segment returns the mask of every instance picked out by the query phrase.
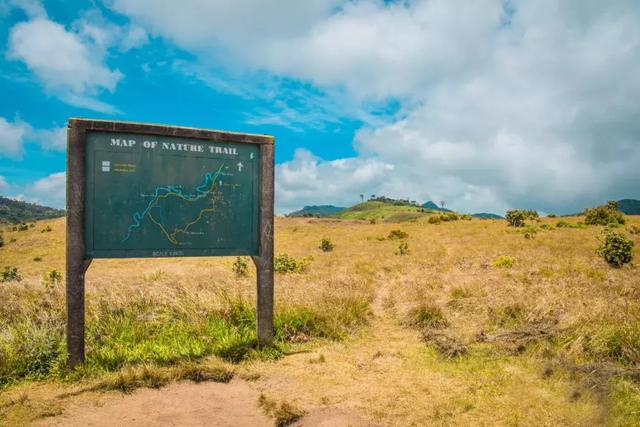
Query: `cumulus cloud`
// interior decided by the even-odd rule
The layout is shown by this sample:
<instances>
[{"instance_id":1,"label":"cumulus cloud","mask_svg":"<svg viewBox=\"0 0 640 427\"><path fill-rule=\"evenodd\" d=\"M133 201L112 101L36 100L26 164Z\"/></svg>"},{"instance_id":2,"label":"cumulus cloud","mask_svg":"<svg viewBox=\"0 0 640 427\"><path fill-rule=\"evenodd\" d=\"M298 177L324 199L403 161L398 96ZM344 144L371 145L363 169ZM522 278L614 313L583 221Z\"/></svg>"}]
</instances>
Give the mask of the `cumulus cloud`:
<instances>
[{"instance_id":1,"label":"cumulus cloud","mask_svg":"<svg viewBox=\"0 0 640 427\"><path fill-rule=\"evenodd\" d=\"M21 159L23 154L23 148L25 143L37 143L46 150L53 151L64 151L66 148L66 127L58 127L47 129L35 129L29 124L17 118L14 122L10 122L6 119L0 116L0 157L5 157L17 160Z\"/></svg>"},{"instance_id":2,"label":"cumulus cloud","mask_svg":"<svg viewBox=\"0 0 640 427\"><path fill-rule=\"evenodd\" d=\"M67 140L67 127L58 127L60 128L55 128L43 130L36 130L34 133L36 142L40 145L46 150L55 151L62 151L66 150Z\"/></svg>"},{"instance_id":3,"label":"cumulus cloud","mask_svg":"<svg viewBox=\"0 0 640 427\"><path fill-rule=\"evenodd\" d=\"M202 2L185 0L179 5L151 6L151 0L136 2L113 0L110 5L153 33L168 38L202 58L224 58L233 63L306 81L322 88L337 88L366 105L370 100L395 99L402 107L403 115L386 123L368 123L358 132L354 141L358 157L324 162L305 151L278 168L278 206L286 207L318 202L345 203L355 191L421 199L445 200L453 209L502 212L509 207L537 208L546 211L570 212L610 198L640 197L640 141L640 103L640 10L633 0L602 2L595 0L488 1L455 3L445 0L394 2L362 0L339 2L277 2L277 7L259 2L251 8L244 2ZM353 182L369 167L378 171Z\"/></svg>"},{"instance_id":4,"label":"cumulus cloud","mask_svg":"<svg viewBox=\"0 0 640 427\"><path fill-rule=\"evenodd\" d=\"M375 159L358 158L342 159L331 161L323 161L307 150L299 149L295 151L294 160L276 165L276 198L278 212L285 213L306 204L327 204L350 205L359 200L359 195L368 191L374 185L385 189L387 177L392 174L394 166Z\"/></svg>"},{"instance_id":5,"label":"cumulus cloud","mask_svg":"<svg viewBox=\"0 0 640 427\"><path fill-rule=\"evenodd\" d=\"M11 0L10 5L23 9L30 18L26 21L17 23L9 32L7 58L23 62L42 84L48 92L73 105L97 111L113 113L118 111L113 107L99 100L99 95L105 92L113 92L124 75L117 69L112 69L104 63L109 49L116 48L123 51L144 45L148 40L147 32L142 28L130 25L118 26L108 21L96 10L85 11L68 28L50 19L40 3L32 0Z\"/></svg>"},{"instance_id":6,"label":"cumulus cloud","mask_svg":"<svg viewBox=\"0 0 640 427\"><path fill-rule=\"evenodd\" d=\"M5 178L2 176L0 176L0 192L3 192L9 189L10 186L9 185Z\"/></svg>"},{"instance_id":7,"label":"cumulus cloud","mask_svg":"<svg viewBox=\"0 0 640 427\"><path fill-rule=\"evenodd\" d=\"M22 157L23 149L23 144L30 131L30 126L23 122L17 120L12 123L8 121L4 118L0 116L0 157L6 157L14 159L19 159Z\"/></svg>"},{"instance_id":8,"label":"cumulus cloud","mask_svg":"<svg viewBox=\"0 0 640 427\"><path fill-rule=\"evenodd\" d=\"M27 201L40 204L51 207L62 208L65 206L66 195L66 172L57 172L37 180L24 188L21 197Z\"/></svg>"}]
</instances>

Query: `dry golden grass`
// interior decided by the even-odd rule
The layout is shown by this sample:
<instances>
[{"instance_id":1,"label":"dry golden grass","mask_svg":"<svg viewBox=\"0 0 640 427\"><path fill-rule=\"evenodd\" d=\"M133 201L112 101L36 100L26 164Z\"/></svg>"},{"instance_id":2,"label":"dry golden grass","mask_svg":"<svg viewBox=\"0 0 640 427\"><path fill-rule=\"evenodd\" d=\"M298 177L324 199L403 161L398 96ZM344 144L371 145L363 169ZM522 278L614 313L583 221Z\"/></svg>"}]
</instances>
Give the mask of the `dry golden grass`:
<instances>
[{"instance_id":1,"label":"dry golden grass","mask_svg":"<svg viewBox=\"0 0 640 427\"><path fill-rule=\"evenodd\" d=\"M292 336L288 355L278 360L249 360L238 366L239 377L251 379L250 385L280 401L289 401L298 407L338 406L353 409L372 421L390 425L590 425L595 424L640 425L640 275L635 264L613 269L595 254L602 227L556 228L557 219L543 219L540 224L553 225L550 230L540 229L534 239L525 239L522 232L506 227L505 221L477 220L428 224L425 219L400 224L345 220L282 218L276 219L276 253L285 252L295 257L314 256L308 271L302 274L276 275L277 311L290 307L313 307L327 313L339 313L356 299L370 302L369 324L351 323L345 329L351 336L344 340L312 339L306 336ZM87 300L118 306L133 298L147 299L155 304L185 304L184 311L219 303L219 293L254 299L254 267L247 278L237 278L232 271L233 257L147 260L96 260L87 274ZM1 303L18 304L22 293L43 286L40 276L54 268L64 273L64 221L40 221L34 229L21 232L4 231L6 246L0 249L0 266L17 266L25 278L20 283L0 284L12 299ZM414 322L420 307L437 308L446 322ZM408 255L395 255L400 241L384 239L394 228L407 232ZM448 341L462 344L469 350L465 354L448 357L442 349ZM16 399L15 390L29 394L29 386L19 385L9 389L4 399ZM497 267L493 263L500 255L514 258L513 266ZM336 245L329 253L317 247L324 236ZM639 259L640 236L627 234L635 241L634 256ZM423 337L446 336L441 346ZM628 217L630 225L640 225L640 218ZM54 229L51 233L39 233L48 224Z\"/></svg>"}]
</instances>

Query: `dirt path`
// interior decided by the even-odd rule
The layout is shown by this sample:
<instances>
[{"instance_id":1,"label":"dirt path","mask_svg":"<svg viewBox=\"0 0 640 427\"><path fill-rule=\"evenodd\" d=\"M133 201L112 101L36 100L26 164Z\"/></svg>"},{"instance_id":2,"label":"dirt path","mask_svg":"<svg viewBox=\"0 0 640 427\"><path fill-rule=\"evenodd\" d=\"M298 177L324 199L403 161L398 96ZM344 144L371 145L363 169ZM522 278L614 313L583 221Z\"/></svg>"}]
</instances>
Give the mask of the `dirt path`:
<instances>
[{"instance_id":1,"label":"dirt path","mask_svg":"<svg viewBox=\"0 0 640 427\"><path fill-rule=\"evenodd\" d=\"M197 384L190 382L182 382L174 383L160 389L140 389L130 395L110 395L93 403L86 403L70 408L61 416L42 420L38 425L47 426L163 426L176 426L180 425L201 426L273 426L273 421L265 415L257 405L259 393L240 380L235 380L227 384L210 382Z\"/></svg>"}]
</instances>

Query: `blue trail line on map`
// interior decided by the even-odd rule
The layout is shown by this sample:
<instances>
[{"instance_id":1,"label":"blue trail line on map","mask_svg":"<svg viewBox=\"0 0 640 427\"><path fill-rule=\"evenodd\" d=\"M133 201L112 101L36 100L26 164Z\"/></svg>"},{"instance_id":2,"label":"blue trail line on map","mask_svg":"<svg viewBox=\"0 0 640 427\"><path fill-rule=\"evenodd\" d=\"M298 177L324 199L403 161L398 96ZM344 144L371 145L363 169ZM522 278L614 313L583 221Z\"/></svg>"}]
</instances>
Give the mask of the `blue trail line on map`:
<instances>
[{"instance_id":1,"label":"blue trail line on map","mask_svg":"<svg viewBox=\"0 0 640 427\"><path fill-rule=\"evenodd\" d=\"M172 193L177 195L190 202L196 201L205 197L211 193L205 189L214 181L213 172L210 172L205 174L203 183L196 187L194 194L184 194L181 187L171 186L165 186L156 188L151 200L142 212L137 212L133 214L133 223L128 226L127 230L127 234L121 242L125 242L130 238L133 231L141 226L142 219L147 215L158 198ZM162 190L165 192L161 194Z\"/></svg>"}]
</instances>

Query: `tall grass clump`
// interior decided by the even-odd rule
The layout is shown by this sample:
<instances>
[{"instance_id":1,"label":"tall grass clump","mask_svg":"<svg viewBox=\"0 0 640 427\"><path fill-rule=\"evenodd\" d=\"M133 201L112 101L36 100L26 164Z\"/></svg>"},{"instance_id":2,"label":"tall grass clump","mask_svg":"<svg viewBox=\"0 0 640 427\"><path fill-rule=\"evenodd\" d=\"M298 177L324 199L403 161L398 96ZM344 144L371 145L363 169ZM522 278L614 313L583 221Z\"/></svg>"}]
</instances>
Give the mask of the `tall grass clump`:
<instances>
[{"instance_id":1,"label":"tall grass clump","mask_svg":"<svg viewBox=\"0 0 640 427\"><path fill-rule=\"evenodd\" d=\"M10 384L33 379L75 379L100 375L142 365L171 366L212 356L234 363L253 358L278 358L290 342L303 342L314 338L341 339L366 322L370 311L370 298L363 292L344 292L337 296L331 293L315 295L311 301L287 302L280 303L274 319L276 339L271 347L260 347L257 340L255 306L244 297L222 290L203 295L179 290L172 299L139 294L125 298L98 296L87 299L86 322L86 362L80 371L68 371L65 367L65 319L64 290L62 286L43 286L30 283L0 287L0 371L0 389Z\"/></svg>"}]
</instances>

